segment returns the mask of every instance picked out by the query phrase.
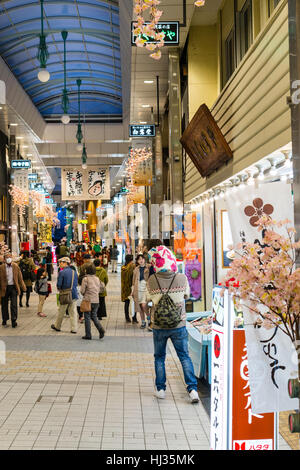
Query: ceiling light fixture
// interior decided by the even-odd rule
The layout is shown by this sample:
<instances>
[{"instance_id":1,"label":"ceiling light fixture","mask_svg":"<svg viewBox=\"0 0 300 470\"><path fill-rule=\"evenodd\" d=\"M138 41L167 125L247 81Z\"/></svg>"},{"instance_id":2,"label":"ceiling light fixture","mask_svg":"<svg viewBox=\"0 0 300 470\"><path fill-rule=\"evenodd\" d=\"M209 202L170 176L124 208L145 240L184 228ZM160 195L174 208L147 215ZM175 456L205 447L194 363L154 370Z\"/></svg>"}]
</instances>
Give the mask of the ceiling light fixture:
<instances>
[{"instance_id":1,"label":"ceiling light fixture","mask_svg":"<svg viewBox=\"0 0 300 470\"><path fill-rule=\"evenodd\" d=\"M42 82L44 83L48 81L50 77L50 73L48 71L46 67L49 54L46 42L46 37L44 34L44 11L43 6L44 0L40 0L41 4L41 29L40 40L37 57L40 63L40 69L38 73L38 79Z\"/></svg>"},{"instance_id":2,"label":"ceiling light fixture","mask_svg":"<svg viewBox=\"0 0 300 470\"><path fill-rule=\"evenodd\" d=\"M148 104L146 105L142 105L143 108L150 108L150 105Z\"/></svg>"},{"instance_id":3,"label":"ceiling light fixture","mask_svg":"<svg viewBox=\"0 0 300 470\"><path fill-rule=\"evenodd\" d=\"M144 83L147 84L152 84L155 82L152 80L144 80Z\"/></svg>"},{"instance_id":4,"label":"ceiling light fixture","mask_svg":"<svg viewBox=\"0 0 300 470\"><path fill-rule=\"evenodd\" d=\"M66 125L69 124L70 120L70 116L68 114L69 100L68 95L68 91L66 87L66 41L68 36L68 32L63 30L61 34L63 39L64 45L64 88L62 92L62 106L64 114L62 115L61 119L62 123Z\"/></svg>"}]
</instances>

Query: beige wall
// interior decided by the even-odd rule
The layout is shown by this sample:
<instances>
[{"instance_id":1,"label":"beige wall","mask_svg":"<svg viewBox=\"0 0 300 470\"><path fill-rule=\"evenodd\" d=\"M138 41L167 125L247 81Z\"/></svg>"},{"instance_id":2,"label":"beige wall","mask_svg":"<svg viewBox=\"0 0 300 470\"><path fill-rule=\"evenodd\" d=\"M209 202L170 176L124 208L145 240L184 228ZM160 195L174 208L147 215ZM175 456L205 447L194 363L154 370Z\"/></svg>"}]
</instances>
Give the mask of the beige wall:
<instances>
[{"instance_id":1,"label":"beige wall","mask_svg":"<svg viewBox=\"0 0 300 470\"><path fill-rule=\"evenodd\" d=\"M196 25L190 28L189 36L188 55L189 111L189 119L190 121L200 106L205 102L210 108L215 101L218 95L218 42L217 25L201 27Z\"/></svg>"},{"instance_id":2,"label":"beige wall","mask_svg":"<svg viewBox=\"0 0 300 470\"><path fill-rule=\"evenodd\" d=\"M215 173L206 179L202 179L190 159L188 159L185 198L186 202L248 167L291 141L291 121L290 110L285 98L290 94L289 55L288 16L287 0L283 0L273 16L268 21L265 28L258 36L218 98L211 111L231 148L234 154L234 160L227 166L223 166Z\"/></svg>"}]
</instances>

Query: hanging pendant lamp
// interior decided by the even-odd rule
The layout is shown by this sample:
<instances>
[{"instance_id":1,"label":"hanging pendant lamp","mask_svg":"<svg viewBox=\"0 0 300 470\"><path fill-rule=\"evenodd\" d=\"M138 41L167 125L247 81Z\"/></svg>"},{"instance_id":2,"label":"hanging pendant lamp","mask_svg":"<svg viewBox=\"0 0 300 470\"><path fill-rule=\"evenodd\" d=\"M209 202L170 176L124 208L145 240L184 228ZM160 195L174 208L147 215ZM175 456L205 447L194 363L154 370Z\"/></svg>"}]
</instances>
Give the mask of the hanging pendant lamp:
<instances>
[{"instance_id":1,"label":"hanging pendant lamp","mask_svg":"<svg viewBox=\"0 0 300 470\"><path fill-rule=\"evenodd\" d=\"M87 169L87 155L86 148L85 144L83 144L82 159L82 167L83 169Z\"/></svg>"},{"instance_id":2,"label":"hanging pendant lamp","mask_svg":"<svg viewBox=\"0 0 300 470\"><path fill-rule=\"evenodd\" d=\"M40 69L38 73L38 78L41 82L45 83L46 82L50 79L50 74L46 67L49 54L46 42L46 37L44 33L44 15L43 6L44 0L40 0L41 6L41 29L40 40L37 57L40 63Z\"/></svg>"},{"instance_id":3,"label":"hanging pendant lamp","mask_svg":"<svg viewBox=\"0 0 300 470\"><path fill-rule=\"evenodd\" d=\"M70 117L68 114L69 100L68 95L68 91L66 87L66 40L68 36L68 32L63 30L61 34L63 39L64 45L64 88L62 94L62 103L63 113L64 113L61 118L62 123L66 125L67 123L68 125L70 121Z\"/></svg>"},{"instance_id":4,"label":"hanging pendant lamp","mask_svg":"<svg viewBox=\"0 0 300 470\"><path fill-rule=\"evenodd\" d=\"M82 151L83 149L83 145L81 142L83 138L83 136L81 128L81 123L80 118L81 120L80 111L80 87L82 82L80 78L76 81L78 88L78 123L76 137L78 143L76 148L77 148L78 151Z\"/></svg>"},{"instance_id":5,"label":"hanging pendant lamp","mask_svg":"<svg viewBox=\"0 0 300 470\"><path fill-rule=\"evenodd\" d=\"M82 167L83 169L87 169L87 155L85 142L83 143L82 160ZM85 114L84 117L84 133L86 136L85 129Z\"/></svg>"}]
</instances>

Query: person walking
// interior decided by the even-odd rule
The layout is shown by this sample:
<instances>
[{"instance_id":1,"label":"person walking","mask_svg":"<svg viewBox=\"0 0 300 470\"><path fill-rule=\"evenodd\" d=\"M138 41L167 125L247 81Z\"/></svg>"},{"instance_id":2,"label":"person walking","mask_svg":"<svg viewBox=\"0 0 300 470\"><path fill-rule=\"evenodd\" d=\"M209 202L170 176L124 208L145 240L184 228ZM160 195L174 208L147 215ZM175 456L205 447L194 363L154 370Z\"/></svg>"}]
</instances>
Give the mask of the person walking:
<instances>
[{"instance_id":1,"label":"person walking","mask_svg":"<svg viewBox=\"0 0 300 470\"><path fill-rule=\"evenodd\" d=\"M69 317L71 324L71 333L76 334L78 325L76 303L78 297L77 293L78 277L76 270L70 267L71 261L68 257L64 257L59 260L60 271L58 275L57 284L57 288L59 292L59 299L60 303L59 310L56 320L55 324L51 324L51 328L56 331L60 331L63 319L65 314L68 308Z\"/></svg>"},{"instance_id":2,"label":"person walking","mask_svg":"<svg viewBox=\"0 0 300 470\"><path fill-rule=\"evenodd\" d=\"M122 266L121 271L121 299L124 303L125 317L127 323L131 323L129 314L130 298L132 291L132 286L133 274L135 267L133 260L133 256L128 253L125 257L125 265ZM136 316L136 312L132 319L132 323L138 323Z\"/></svg>"},{"instance_id":3,"label":"person walking","mask_svg":"<svg viewBox=\"0 0 300 470\"><path fill-rule=\"evenodd\" d=\"M81 309L84 313L85 327L85 335L81 338L87 340L92 340L91 325L91 321L93 322L99 333L99 338L101 339L105 336L105 331L98 319L97 315L99 304L100 282L98 277L96 275L96 268L93 264L89 264L86 269L86 274L82 281L81 288L80 290L83 297L83 300L81 305Z\"/></svg>"},{"instance_id":4,"label":"person walking","mask_svg":"<svg viewBox=\"0 0 300 470\"><path fill-rule=\"evenodd\" d=\"M70 258L73 259L74 259L76 250L76 246L75 241L71 240L69 249L70 251Z\"/></svg>"},{"instance_id":5,"label":"person walking","mask_svg":"<svg viewBox=\"0 0 300 470\"><path fill-rule=\"evenodd\" d=\"M46 317L47 315L43 313L43 309L46 298L49 296L48 282L47 277L47 273L45 269L43 268L39 268L37 272L37 279L36 281L34 291L39 295L39 299L38 310L37 315L41 317Z\"/></svg>"},{"instance_id":6,"label":"person walking","mask_svg":"<svg viewBox=\"0 0 300 470\"><path fill-rule=\"evenodd\" d=\"M108 254L106 247L104 247L102 251L102 267L106 270L108 270L108 265L109 261Z\"/></svg>"},{"instance_id":7,"label":"person walking","mask_svg":"<svg viewBox=\"0 0 300 470\"><path fill-rule=\"evenodd\" d=\"M52 256L51 247L48 246L46 249L47 252L45 258L46 268L48 277L48 281L50 281L52 280L53 268L53 261Z\"/></svg>"},{"instance_id":8,"label":"person walking","mask_svg":"<svg viewBox=\"0 0 300 470\"><path fill-rule=\"evenodd\" d=\"M80 268L79 271L79 276L78 281L79 285L81 285L83 279L86 274L86 272L87 266L92 264L91 257L91 255L87 253L83 255L83 263Z\"/></svg>"},{"instance_id":9,"label":"person walking","mask_svg":"<svg viewBox=\"0 0 300 470\"><path fill-rule=\"evenodd\" d=\"M60 245L59 252L59 258L66 257L68 257L69 251L67 246L66 243L64 243Z\"/></svg>"},{"instance_id":10,"label":"person walking","mask_svg":"<svg viewBox=\"0 0 300 470\"><path fill-rule=\"evenodd\" d=\"M119 253L119 251L116 246L110 249L110 256L112 267L112 273L117 273L117 264Z\"/></svg>"},{"instance_id":11,"label":"person walking","mask_svg":"<svg viewBox=\"0 0 300 470\"><path fill-rule=\"evenodd\" d=\"M108 276L107 271L103 268L101 267L101 263L99 259L95 259L94 261L94 265L96 268L96 275L100 281L100 285L102 282L102 289L100 289L99 296L99 306L97 314L98 319L100 320L105 317L107 317L105 298L107 295L106 286L108 283Z\"/></svg>"},{"instance_id":12,"label":"person walking","mask_svg":"<svg viewBox=\"0 0 300 470\"><path fill-rule=\"evenodd\" d=\"M155 369L156 378L155 383L156 387L155 396L160 399L165 399L166 381L165 363L167 342L170 338L172 342L182 366L184 377L191 402L195 403L199 402L199 398L197 390L197 380L194 373L193 365L188 352L188 335L186 327L185 299L189 298L190 291L187 277L181 273L177 273L177 265L175 256L169 249L164 246L160 246L151 250L151 263L154 269L154 274L149 277L147 284L147 300L153 302L153 307L151 311L151 326L153 330Z\"/></svg>"},{"instance_id":13,"label":"person walking","mask_svg":"<svg viewBox=\"0 0 300 470\"><path fill-rule=\"evenodd\" d=\"M29 252L25 251L24 251L21 256L21 260L19 262L19 267L21 271L24 282L26 286L26 307L29 307L29 303L30 297L32 290L33 282L36 278L35 271L37 268L33 261L33 259L29 257ZM23 293L22 291L19 300L19 307L23 307L22 301L23 299Z\"/></svg>"},{"instance_id":14,"label":"person walking","mask_svg":"<svg viewBox=\"0 0 300 470\"><path fill-rule=\"evenodd\" d=\"M81 248L78 248L80 249L76 251L75 258L76 264L79 269L83 264L84 262L83 257L83 253Z\"/></svg>"},{"instance_id":15,"label":"person walking","mask_svg":"<svg viewBox=\"0 0 300 470\"><path fill-rule=\"evenodd\" d=\"M6 326L9 319L9 310L8 306L10 300L10 309L12 326L13 328L17 327L18 307L18 295L20 295L22 291L26 292L26 287L23 279L21 271L17 263L12 262L12 255L9 253L7 253L4 258L4 262L0 266L0 290L1 296L2 318L2 325Z\"/></svg>"},{"instance_id":16,"label":"person walking","mask_svg":"<svg viewBox=\"0 0 300 470\"><path fill-rule=\"evenodd\" d=\"M134 300L135 306L135 312L139 312L141 317L141 329L146 329L146 323L145 319L148 312L147 300L146 295L146 283L148 279L149 275L149 268L146 263L145 257L141 254L139 254L136 259L136 267L133 274L132 289L132 296Z\"/></svg>"}]
</instances>

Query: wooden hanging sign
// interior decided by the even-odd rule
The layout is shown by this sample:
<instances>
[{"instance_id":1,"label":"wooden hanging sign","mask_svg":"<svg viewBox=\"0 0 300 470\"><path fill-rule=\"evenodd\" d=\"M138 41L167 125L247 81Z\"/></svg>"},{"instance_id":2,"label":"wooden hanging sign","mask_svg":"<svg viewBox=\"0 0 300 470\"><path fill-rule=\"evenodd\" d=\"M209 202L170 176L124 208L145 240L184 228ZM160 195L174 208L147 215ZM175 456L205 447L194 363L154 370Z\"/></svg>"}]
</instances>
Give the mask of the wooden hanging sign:
<instances>
[{"instance_id":1,"label":"wooden hanging sign","mask_svg":"<svg viewBox=\"0 0 300 470\"><path fill-rule=\"evenodd\" d=\"M233 154L229 146L211 113L207 106L203 103L200 107L190 123L184 132L180 140L181 143L202 177L207 177L234 157Z\"/></svg>"}]
</instances>

